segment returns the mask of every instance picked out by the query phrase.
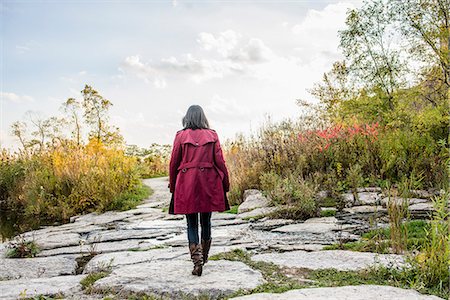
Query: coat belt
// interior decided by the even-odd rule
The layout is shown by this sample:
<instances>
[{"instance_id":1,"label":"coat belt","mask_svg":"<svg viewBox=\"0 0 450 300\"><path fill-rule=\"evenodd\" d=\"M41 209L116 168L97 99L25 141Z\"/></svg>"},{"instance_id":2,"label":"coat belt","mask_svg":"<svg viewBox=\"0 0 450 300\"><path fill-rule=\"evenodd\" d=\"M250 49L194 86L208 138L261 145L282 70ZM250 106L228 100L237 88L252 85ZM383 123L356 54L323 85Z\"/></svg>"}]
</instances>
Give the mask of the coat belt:
<instances>
[{"instance_id":1,"label":"coat belt","mask_svg":"<svg viewBox=\"0 0 450 300\"><path fill-rule=\"evenodd\" d=\"M208 162L189 162L185 163L182 163L178 168L178 170L193 168L197 168L195 167L202 168L213 168L214 166L212 163Z\"/></svg>"},{"instance_id":2,"label":"coat belt","mask_svg":"<svg viewBox=\"0 0 450 300\"><path fill-rule=\"evenodd\" d=\"M201 169L206 168L212 168L216 169L218 173L221 178L222 181L224 177L224 173L214 164L209 162L187 162L180 164L180 165L177 170L182 170L180 171L185 172L190 168L195 168L197 167Z\"/></svg>"}]
</instances>

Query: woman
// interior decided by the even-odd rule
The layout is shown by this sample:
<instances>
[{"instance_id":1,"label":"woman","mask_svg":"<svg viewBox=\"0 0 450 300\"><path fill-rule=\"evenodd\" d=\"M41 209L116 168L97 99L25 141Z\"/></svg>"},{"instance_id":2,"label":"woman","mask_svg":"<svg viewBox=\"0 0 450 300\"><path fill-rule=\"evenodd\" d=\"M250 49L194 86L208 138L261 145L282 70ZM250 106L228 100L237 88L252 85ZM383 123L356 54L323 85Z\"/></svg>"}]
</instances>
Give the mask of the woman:
<instances>
[{"instance_id":1,"label":"woman","mask_svg":"<svg viewBox=\"0 0 450 300\"><path fill-rule=\"evenodd\" d=\"M169 171L169 186L172 197L169 209L169 214L185 214L187 221L187 233L191 258L194 264L193 275L201 276L203 264L207 262L211 241L211 212L216 211L221 212L230 209L226 195L229 190L229 177L217 133L209 128L209 124L202 108L197 105L191 105L182 121L183 129L177 132L174 142L171 157ZM199 214L201 227L201 244L199 241L198 228Z\"/></svg>"}]
</instances>

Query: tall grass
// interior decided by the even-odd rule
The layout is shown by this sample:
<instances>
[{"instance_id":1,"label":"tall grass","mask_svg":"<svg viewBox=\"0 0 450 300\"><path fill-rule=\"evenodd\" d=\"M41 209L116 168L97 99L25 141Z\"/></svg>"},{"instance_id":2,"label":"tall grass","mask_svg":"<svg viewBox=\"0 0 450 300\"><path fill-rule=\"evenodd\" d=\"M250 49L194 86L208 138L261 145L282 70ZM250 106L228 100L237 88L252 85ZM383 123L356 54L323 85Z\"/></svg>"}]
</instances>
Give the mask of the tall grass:
<instances>
[{"instance_id":1,"label":"tall grass","mask_svg":"<svg viewBox=\"0 0 450 300\"><path fill-rule=\"evenodd\" d=\"M232 190L229 199L234 203L240 203L243 190L251 188L262 188L261 175L272 172L286 179L291 174L316 185L320 189L327 189L336 195L341 191L360 186L385 186L388 181L395 186L399 186L404 177L408 178L413 174L420 174L422 178L417 188L446 188L448 184L448 171L442 163L449 154L442 151L442 145L433 139L426 133L420 133L390 129L376 123L357 123L327 125L320 123L305 123L301 119L297 121L286 121L279 123L266 123L257 134L246 138L240 137L226 145L226 159L230 169Z\"/></svg>"},{"instance_id":2,"label":"tall grass","mask_svg":"<svg viewBox=\"0 0 450 300\"><path fill-rule=\"evenodd\" d=\"M446 291L448 296L450 289L450 268L449 221L449 193L447 192L443 195L433 198L433 204L434 210L430 228L426 235L427 242L422 250L412 259L413 269L415 271L414 284L419 287L432 287L442 291Z\"/></svg>"},{"instance_id":3,"label":"tall grass","mask_svg":"<svg viewBox=\"0 0 450 300\"><path fill-rule=\"evenodd\" d=\"M70 142L51 147L43 151L31 152L10 153L3 151L1 155L0 174L0 198L4 207L11 210L15 209L22 212L25 218L38 218L44 221L65 221L72 215L92 211L104 211L110 209L120 209L132 206L131 201L136 203L148 194L149 190L142 186L138 164L135 157L125 155L124 151L118 147L106 145L96 139L90 139L86 145L77 145Z\"/></svg>"}]
</instances>

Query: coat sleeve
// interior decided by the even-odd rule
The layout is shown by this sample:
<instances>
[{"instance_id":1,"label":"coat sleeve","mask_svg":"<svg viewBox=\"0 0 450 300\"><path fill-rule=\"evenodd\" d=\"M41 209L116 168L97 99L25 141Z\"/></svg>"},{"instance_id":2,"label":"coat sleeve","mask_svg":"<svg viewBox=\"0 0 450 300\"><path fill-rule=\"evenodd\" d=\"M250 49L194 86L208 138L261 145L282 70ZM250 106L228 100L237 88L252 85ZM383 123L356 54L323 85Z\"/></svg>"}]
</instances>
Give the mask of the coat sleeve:
<instances>
[{"instance_id":1,"label":"coat sleeve","mask_svg":"<svg viewBox=\"0 0 450 300\"><path fill-rule=\"evenodd\" d=\"M178 168L181 162L182 157L181 152L181 144L178 138L178 135L176 135L173 145L170 162L169 165L169 188L171 193L173 193L175 189L176 177L178 172Z\"/></svg>"},{"instance_id":2,"label":"coat sleeve","mask_svg":"<svg viewBox=\"0 0 450 300\"><path fill-rule=\"evenodd\" d=\"M219 139L217 137L217 141L215 142L214 155L214 159L217 166L224 174L223 182L224 192L228 192L230 187L228 170L227 169L220 143Z\"/></svg>"}]
</instances>

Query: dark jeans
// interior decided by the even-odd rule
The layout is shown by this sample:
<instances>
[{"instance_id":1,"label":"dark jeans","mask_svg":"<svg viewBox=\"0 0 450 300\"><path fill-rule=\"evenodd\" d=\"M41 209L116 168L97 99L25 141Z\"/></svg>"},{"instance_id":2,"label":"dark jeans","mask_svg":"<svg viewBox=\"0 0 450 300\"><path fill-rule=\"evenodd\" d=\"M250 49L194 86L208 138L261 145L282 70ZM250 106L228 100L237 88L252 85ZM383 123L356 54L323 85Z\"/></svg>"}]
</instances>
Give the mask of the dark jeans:
<instances>
[{"instance_id":1,"label":"dark jeans","mask_svg":"<svg viewBox=\"0 0 450 300\"><path fill-rule=\"evenodd\" d=\"M187 232L189 244L194 243L199 244L198 227L198 215L200 214L201 234L201 238L204 240L209 240L211 237L211 212L206 212L208 213L198 213L186 214L187 224Z\"/></svg>"}]
</instances>

